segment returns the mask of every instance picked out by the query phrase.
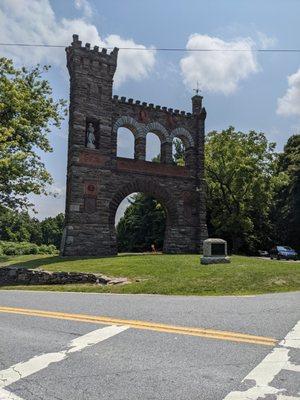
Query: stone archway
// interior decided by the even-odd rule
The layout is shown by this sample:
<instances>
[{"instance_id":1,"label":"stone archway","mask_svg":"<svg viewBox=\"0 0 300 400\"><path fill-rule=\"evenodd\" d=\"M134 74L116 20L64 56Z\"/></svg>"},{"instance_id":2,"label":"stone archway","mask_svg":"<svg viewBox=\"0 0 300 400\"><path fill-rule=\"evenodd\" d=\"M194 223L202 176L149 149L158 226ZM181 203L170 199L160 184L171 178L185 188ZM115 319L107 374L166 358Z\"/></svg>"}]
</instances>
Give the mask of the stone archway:
<instances>
[{"instance_id":1,"label":"stone archway","mask_svg":"<svg viewBox=\"0 0 300 400\"><path fill-rule=\"evenodd\" d=\"M173 143L173 140L178 138L182 141L185 151L185 165L189 167L194 167L193 164L195 161L194 153L194 149L195 145L194 140L190 132L185 128L182 127L178 127L171 131L170 136L171 143Z\"/></svg>"},{"instance_id":2,"label":"stone archway","mask_svg":"<svg viewBox=\"0 0 300 400\"><path fill-rule=\"evenodd\" d=\"M192 136L188 130L182 127L179 127L170 132L170 138L171 142L174 138L178 138L181 139L187 149L193 147L194 147L194 141Z\"/></svg>"},{"instance_id":3,"label":"stone archway","mask_svg":"<svg viewBox=\"0 0 300 400\"><path fill-rule=\"evenodd\" d=\"M89 44L83 47L77 35L73 35L73 43L67 49L67 64L70 75L70 102L66 210L66 223L61 253L66 256L91 255L105 256L117 253L114 225L115 213L120 202L128 195L135 192L150 194L163 204L167 213L167 227L164 245L164 251L172 253L196 253L200 251L203 240L207 238L204 173L204 124L207 113L202 105L202 97L197 95L192 98L192 114L177 110L122 97L112 95L113 79L117 64L118 48L109 53L104 48L100 53L97 46L92 50ZM117 156L117 129L122 126L130 129L135 137L135 159L129 159ZM162 144L162 163L157 163L145 161L146 132L153 132L159 136ZM186 167L172 165L172 137L178 137L185 141L191 162Z\"/></svg>"},{"instance_id":4,"label":"stone archway","mask_svg":"<svg viewBox=\"0 0 300 400\"><path fill-rule=\"evenodd\" d=\"M155 198L163 206L166 213L166 226L164 238L164 245L163 252L169 252L169 242L170 232L178 223L178 214L176 204L172 200L172 194L170 193L161 186L156 184L153 180L145 180L137 179L132 182L123 185L114 195L109 204L109 224L110 230L112 251L117 253L117 244L115 226L115 217L118 207L122 201L124 199L132 193L142 193Z\"/></svg>"}]
</instances>

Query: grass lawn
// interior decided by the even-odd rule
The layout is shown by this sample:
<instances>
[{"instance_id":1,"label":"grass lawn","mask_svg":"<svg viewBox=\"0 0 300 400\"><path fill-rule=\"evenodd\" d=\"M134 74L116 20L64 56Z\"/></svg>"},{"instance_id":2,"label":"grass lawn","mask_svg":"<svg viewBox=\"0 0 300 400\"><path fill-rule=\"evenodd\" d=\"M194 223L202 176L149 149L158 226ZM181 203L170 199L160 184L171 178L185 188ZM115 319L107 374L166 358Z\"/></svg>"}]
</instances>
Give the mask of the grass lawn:
<instances>
[{"instance_id":1,"label":"grass lawn","mask_svg":"<svg viewBox=\"0 0 300 400\"><path fill-rule=\"evenodd\" d=\"M269 260L240 256L231 256L231 264L200 266L199 255L121 254L119 256L103 258L62 258L58 256L40 255L14 256L0 256L0 266L11 265L17 265L32 268L39 268L49 271L63 271L101 273L110 276L128 277L133 283L121 286L102 286L90 284L12 286L1 287L3 289L19 289L65 291L126 293L141 293L187 295L236 295L291 291L300 290L300 262Z\"/></svg>"}]
</instances>

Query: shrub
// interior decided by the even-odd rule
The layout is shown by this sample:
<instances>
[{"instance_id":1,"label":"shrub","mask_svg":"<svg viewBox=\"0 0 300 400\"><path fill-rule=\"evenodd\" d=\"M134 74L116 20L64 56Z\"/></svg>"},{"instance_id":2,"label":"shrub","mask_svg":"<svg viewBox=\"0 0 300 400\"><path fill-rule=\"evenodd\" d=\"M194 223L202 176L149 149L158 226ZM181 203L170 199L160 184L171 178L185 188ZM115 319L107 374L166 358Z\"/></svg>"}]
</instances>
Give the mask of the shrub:
<instances>
[{"instance_id":1,"label":"shrub","mask_svg":"<svg viewBox=\"0 0 300 400\"><path fill-rule=\"evenodd\" d=\"M1 254L8 255L17 255L40 254L54 254L58 251L54 245L38 245L34 243L26 242L14 242L0 241L0 256Z\"/></svg>"},{"instance_id":2,"label":"shrub","mask_svg":"<svg viewBox=\"0 0 300 400\"><path fill-rule=\"evenodd\" d=\"M46 245L44 244L39 246L39 253L37 254L53 254L57 253L57 249L55 245L51 244L52 245Z\"/></svg>"}]
</instances>

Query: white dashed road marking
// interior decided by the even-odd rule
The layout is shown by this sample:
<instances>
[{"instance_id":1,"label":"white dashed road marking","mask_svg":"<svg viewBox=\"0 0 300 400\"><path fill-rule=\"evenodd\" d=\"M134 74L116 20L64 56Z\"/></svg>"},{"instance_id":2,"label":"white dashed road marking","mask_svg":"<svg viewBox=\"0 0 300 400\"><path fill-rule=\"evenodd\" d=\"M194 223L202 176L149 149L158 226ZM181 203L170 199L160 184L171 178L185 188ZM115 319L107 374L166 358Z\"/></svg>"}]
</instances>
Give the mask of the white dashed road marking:
<instances>
[{"instance_id":1,"label":"white dashed road marking","mask_svg":"<svg viewBox=\"0 0 300 400\"><path fill-rule=\"evenodd\" d=\"M23 399L16 395L11 392L8 391L4 389L0 389L0 400L23 400Z\"/></svg>"},{"instance_id":2,"label":"white dashed road marking","mask_svg":"<svg viewBox=\"0 0 300 400\"><path fill-rule=\"evenodd\" d=\"M233 391L226 396L223 400L255 400L266 397L268 395L276 395L276 400L300 400L300 397L289 396L284 388L271 387L271 383L278 374L282 371L287 371L300 372L300 365L293 364L290 360L290 353L292 349L300 349L300 320L296 325L286 336L273 351L266 356L263 361L259 364L244 378L242 382L252 384L250 388L244 391ZM67 349L59 352L48 353L33 357L27 361L18 363L5 370L0 371L0 400L23 400L23 399L4 388L20 380L48 367L50 364L59 362L66 359L70 354L81 351L85 348L96 344L120 333L128 329L128 326L121 326L113 325L92 331L84 335L74 339L68 344Z\"/></svg>"},{"instance_id":3,"label":"white dashed road marking","mask_svg":"<svg viewBox=\"0 0 300 400\"><path fill-rule=\"evenodd\" d=\"M300 397L289 396L284 394L286 390L285 388L277 388L270 385L270 384L274 379L282 370L300 372L300 366L289 362L291 349L300 349L300 320L296 325L279 344L279 347L274 348L272 352L267 355L260 364L255 367L243 380L242 382L255 382L254 386L252 385L247 391L234 391L228 394L223 400L255 400L263 398L268 395L277 395L277 400L300 400Z\"/></svg>"},{"instance_id":4,"label":"white dashed road marking","mask_svg":"<svg viewBox=\"0 0 300 400\"><path fill-rule=\"evenodd\" d=\"M47 353L32 358L27 361L18 363L5 370L0 371L0 400L22 400L21 398L6 390L4 388L24 378L48 367L52 363L59 362L67 358L72 353L81 351L85 348L96 344L120 333L128 329L128 326L119 326L114 325L92 331L84 335L74 339L68 344L67 349L59 352Z\"/></svg>"}]
</instances>

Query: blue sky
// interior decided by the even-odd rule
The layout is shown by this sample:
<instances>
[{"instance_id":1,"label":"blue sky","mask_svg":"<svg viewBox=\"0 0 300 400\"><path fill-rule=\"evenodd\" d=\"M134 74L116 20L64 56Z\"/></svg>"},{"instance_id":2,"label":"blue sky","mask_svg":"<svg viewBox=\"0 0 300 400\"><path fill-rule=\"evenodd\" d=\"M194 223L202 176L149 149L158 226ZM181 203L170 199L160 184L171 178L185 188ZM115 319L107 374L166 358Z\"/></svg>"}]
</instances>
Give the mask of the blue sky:
<instances>
[{"instance_id":1,"label":"blue sky","mask_svg":"<svg viewBox=\"0 0 300 400\"><path fill-rule=\"evenodd\" d=\"M104 45L159 47L246 48L250 50L257 48L300 48L299 0L156 0L149 1L139 0L0 0L0 42L24 42L69 45L72 33L78 33L83 41ZM288 137L294 133L300 133L300 53L206 53L133 52L120 55L114 93L153 103L190 111L192 90L199 81L207 113L207 131L224 129L231 125L245 131L252 129L265 132L269 139L276 142L280 151ZM56 198L32 197L41 218L64 210L64 200L66 165L67 120L60 131L53 130L50 140L55 152L42 156L54 179L53 189L60 195ZM18 64L32 65L37 62L53 64L52 70L48 75L55 97L68 98L69 85L65 62L64 49L33 49L0 47L1 54L10 57ZM156 152L155 139L149 139L150 156ZM127 144L123 139L122 145L126 155Z\"/></svg>"}]
</instances>

